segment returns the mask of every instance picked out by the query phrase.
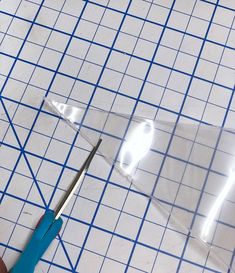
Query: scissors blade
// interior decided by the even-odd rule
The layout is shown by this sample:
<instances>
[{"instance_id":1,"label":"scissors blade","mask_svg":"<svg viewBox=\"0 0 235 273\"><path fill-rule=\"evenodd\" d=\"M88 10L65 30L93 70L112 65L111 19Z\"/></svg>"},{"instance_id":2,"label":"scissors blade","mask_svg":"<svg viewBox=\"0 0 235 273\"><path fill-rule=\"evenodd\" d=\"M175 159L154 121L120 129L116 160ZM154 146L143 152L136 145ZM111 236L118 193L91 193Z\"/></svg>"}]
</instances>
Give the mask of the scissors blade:
<instances>
[{"instance_id":1,"label":"scissors blade","mask_svg":"<svg viewBox=\"0 0 235 273\"><path fill-rule=\"evenodd\" d=\"M92 150L87 158L83 164L81 168L74 178L69 188L60 202L57 207L55 211L55 219L58 219L61 215L64 210L72 197L74 193L82 181L84 177L95 154L102 141L102 139L99 139L96 145Z\"/></svg>"}]
</instances>

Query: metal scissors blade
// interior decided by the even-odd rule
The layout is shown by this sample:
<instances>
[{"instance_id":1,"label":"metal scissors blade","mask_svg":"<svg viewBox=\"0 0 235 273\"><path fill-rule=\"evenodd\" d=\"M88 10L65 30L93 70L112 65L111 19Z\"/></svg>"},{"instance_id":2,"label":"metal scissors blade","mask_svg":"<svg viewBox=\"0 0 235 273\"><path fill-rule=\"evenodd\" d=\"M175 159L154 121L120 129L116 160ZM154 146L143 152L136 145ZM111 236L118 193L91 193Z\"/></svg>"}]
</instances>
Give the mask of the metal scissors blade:
<instances>
[{"instance_id":1,"label":"metal scissors blade","mask_svg":"<svg viewBox=\"0 0 235 273\"><path fill-rule=\"evenodd\" d=\"M76 190L82 181L96 152L102 141L102 139L100 138L97 143L95 147L94 147L85 161L82 166L78 173L77 173L68 189L63 198L58 205L55 211L55 220L59 218L69 202L73 195Z\"/></svg>"}]
</instances>

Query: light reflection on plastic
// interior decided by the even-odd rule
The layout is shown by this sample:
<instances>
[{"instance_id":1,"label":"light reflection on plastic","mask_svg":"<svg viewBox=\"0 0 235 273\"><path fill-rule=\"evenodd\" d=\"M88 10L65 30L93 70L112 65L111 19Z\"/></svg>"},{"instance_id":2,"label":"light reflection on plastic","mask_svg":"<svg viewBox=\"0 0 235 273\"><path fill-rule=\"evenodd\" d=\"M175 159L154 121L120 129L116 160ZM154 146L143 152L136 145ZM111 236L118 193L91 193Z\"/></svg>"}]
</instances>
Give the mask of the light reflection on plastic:
<instances>
[{"instance_id":1,"label":"light reflection on plastic","mask_svg":"<svg viewBox=\"0 0 235 273\"><path fill-rule=\"evenodd\" d=\"M138 163L148 152L151 146L153 140L154 130L153 121L149 120L146 120L137 126L124 144L120 152L120 168L128 174L131 174L134 168Z\"/></svg>"},{"instance_id":2,"label":"light reflection on plastic","mask_svg":"<svg viewBox=\"0 0 235 273\"><path fill-rule=\"evenodd\" d=\"M219 210L224 200L230 191L235 181L235 170L233 169L232 169L229 176L227 181L222 190L218 196L211 209L210 210L208 215L204 223L201 233L201 239L205 242L207 242L207 238L210 232L212 225Z\"/></svg>"},{"instance_id":3,"label":"light reflection on plastic","mask_svg":"<svg viewBox=\"0 0 235 273\"><path fill-rule=\"evenodd\" d=\"M77 121L79 115L79 111L80 112L82 111L78 108L70 106L68 108L68 105L54 101L52 101L53 106L58 110L61 115L62 115L71 122L73 123Z\"/></svg>"}]
</instances>

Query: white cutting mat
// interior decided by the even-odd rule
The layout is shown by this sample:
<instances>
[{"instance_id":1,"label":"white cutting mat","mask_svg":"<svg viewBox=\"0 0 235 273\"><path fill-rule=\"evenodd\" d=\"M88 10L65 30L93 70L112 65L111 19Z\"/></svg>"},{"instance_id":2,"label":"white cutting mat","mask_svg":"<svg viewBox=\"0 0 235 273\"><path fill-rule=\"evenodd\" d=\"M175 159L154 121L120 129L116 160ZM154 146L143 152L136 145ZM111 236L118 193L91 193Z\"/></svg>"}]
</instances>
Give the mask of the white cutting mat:
<instances>
[{"instance_id":1,"label":"white cutting mat","mask_svg":"<svg viewBox=\"0 0 235 273\"><path fill-rule=\"evenodd\" d=\"M178 0L133 1L119 0L82 1L78 0L19 1L1 0L0 5L0 158L0 253L10 267L23 247L32 228L48 206L52 209L84 159L88 148L80 135L76 135L65 123L42 108L42 97L47 96L62 102L92 106L107 110L174 121L182 119L189 122L202 121L207 123L235 128L235 105L233 96L235 79L235 2L231 0L210 1ZM36 272L127 273L152 272L156 273L178 272L182 273L221 272L212 264L195 260L195 254L188 246L187 236L178 233L156 213L151 203L141 195L119 185L117 180L113 179L111 169L97 160L65 213L63 229L37 267Z\"/></svg>"}]
</instances>

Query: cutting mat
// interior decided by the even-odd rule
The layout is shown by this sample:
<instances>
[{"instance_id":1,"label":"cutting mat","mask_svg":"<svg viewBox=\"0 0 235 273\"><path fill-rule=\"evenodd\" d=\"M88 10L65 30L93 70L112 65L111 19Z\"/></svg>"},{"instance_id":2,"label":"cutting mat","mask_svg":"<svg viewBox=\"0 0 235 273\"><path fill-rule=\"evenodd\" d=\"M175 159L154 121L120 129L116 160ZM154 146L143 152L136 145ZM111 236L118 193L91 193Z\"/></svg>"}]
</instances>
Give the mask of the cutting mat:
<instances>
[{"instance_id":1,"label":"cutting mat","mask_svg":"<svg viewBox=\"0 0 235 273\"><path fill-rule=\"evenodd\" d=\"M88 152L88 147L84 140L62 121L43 106L42 100L44 96L63 102L129 114L172 121L201 122L234 128L235 114L234 90L235 76L235 2L231 0L157 0L153 1L141 0L100 0L94 1L66 0L26 0L0 0L0 194L1 201L0 220L0 252L9 267L13 264L39 218L48 206L53 209ZM119 184L117 179L112 176L113 169L96 160L63 216L64 224L63 229L37 267L36 272L120 273L125 272L131 273L150 272L156 273L178 272L182 273L221 272L212 264L195 258L195 253L188 244L189 240L174 230L167 220L155 213L153 204L142 195Z\"/></svg>"}]
</instances>

